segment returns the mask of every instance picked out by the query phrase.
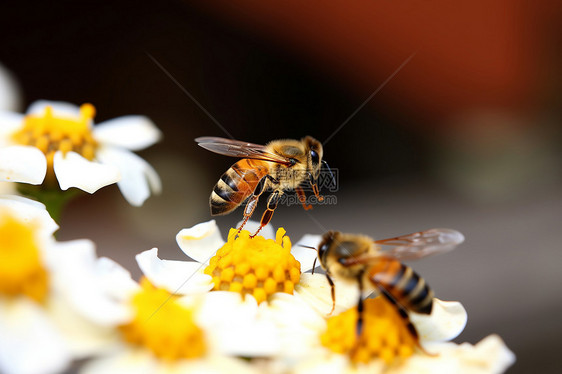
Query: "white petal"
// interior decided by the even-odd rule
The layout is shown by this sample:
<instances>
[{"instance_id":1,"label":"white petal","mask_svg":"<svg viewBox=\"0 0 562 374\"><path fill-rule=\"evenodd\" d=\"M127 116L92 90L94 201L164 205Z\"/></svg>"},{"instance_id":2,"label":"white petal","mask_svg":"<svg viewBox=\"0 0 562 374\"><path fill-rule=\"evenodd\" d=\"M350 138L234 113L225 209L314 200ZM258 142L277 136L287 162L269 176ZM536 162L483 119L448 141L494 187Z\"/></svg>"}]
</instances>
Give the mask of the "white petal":
<instances>
[{"instance_id":1,"label":"white petal","mask_svg":"<svg viewBox=\"0 0 562 374\"><path fill-rule=\"evenodd\" d=\"M110 352L118 343L121 339L119 332L114 326L105 326L93 323L92 321L79 313L70 305L64 297L60 297L55 293L55 297L51 297L47 306L50 318L57 326L61 332L74 358L84 358L96 354L102 354Z\"/></svg>"},{"instance_id":2,"label":"white petal","mask_svg":"<svg viewBox=\"0 0 562 374\"><path fill-rule=\"evenodd\" d=\"M31 208L35 210L47 210L44 204L39 202L22 196L10 194L0 195L0 201L3 204L24 204Z\"/></svg>"},{"instance_id":3,"label":"white petal","mask_svg":"<svg viewBox=\"0 0 562 374\"><path fill-rule=\"evenodd\" d=\"M309 360L300 361L291 372L295 374L335 374L352 373L357 374L358 370L352 371L348 359L343 355L329 354L329 355L317 357L313 357ZM378 371L372 371L373 374L378 373Z\"/></svg>"},{"instance_id":4,"label":"white petal","mask_svg":"<svg viewBox=\"0 0 562 374\"><path fill-rule=\"evenodd\" d=\"M444 301L434 298L433 301L432 313L428 315L414 313L410 313L410 318L420 336L421 342L430 341L448 341L458 336L463 331L467 321L467 313L461 303L454 301Z\"/></svg>"},{"instance_id":5,"label":"white petal","mask_svg":"<svg viewBox=\"0 0 562 374\"><path fill-rule=\"evenodd\" d=\"M27 299L21 299L7 301L0 298L0 372L7 374L14 374L55 373L60 372L69 364L70 356L60 334L45 314L42 308Z\"/></svg>"},{"instance_id":6,"label":"white petal","mask_svg":"<svg viewBox=\"0 0 562 374\"><path fill-rule=\"evenodd\" d=\"M95 139L102 144L122 147L131 150L140 150L149 147L161 139L161 133L152 121L145 116L129 115L120 117L97 124L93 129L93 134Z\"/></svg>"},{"instance_id":7,"label":"white petal","mask_svg":"<svg viewBox=\"0 0 562 374\"><path fill-rule=\"evenodd\" d=\"M444 345L449 345L453 348L457 347L452 343L436 343L427 351L432 352L440 352L434 356L423 354L415 354L409 357L398 367L393 370L389 370L387 374L402 374L406 373L427 374L432 374L436 373L443 374L453 373L458 374L467 373L476 374L483 374L488 372L482 372L473 367L468 369L468 373L463 368L464 363L452 354L444 354L443 349Z\"/></svg>"},{"instance_id":8,"label":"white petal","mask_svg":"<svg viewBox=\"0 0 562 374\"><path fill-rule=\"evenodd\" d=\"M216 350L225 355L247 357L268 357L277 354L281 351L281 341L278 328L270 321L260 319L245 323L241 323L241 321L228 319L229 324L216 324L214 328L209 330L207 335Z\"/></svg>"},{"instance_id":9,"label":"white petal","mask_svg":"<svg viewBox=\"0 0 562 374\"><path fill-rule=\"evenodd\" d=\"M159 178L153 168L143 159L130 151L114 148L105 147L97 151L97 158L104 164L111 165L117 168L121 174L121 178L118 183L118 186L126 200L133 206L141 206L150 195L151 191L151 186L157 193L161 188Z\"/></svg>"},{"instance_id":10,"label":"white petal","mask_svg":"<svg viewBox=\"0 0 562 374\"><path fill-rule=\"evenodd\" d=\"M153 193L154 194L159 195L162 191L162 185L161 180L159 176L156 171L150 164L146 163L145 165L146 167L144 171L149 184L150 189Z\"/></svg>"},{"instance_id":11,"label":"white petal","mask_svg":"<svg viewBox=\"0 0 562 374\"><path fill-rule=\"evenodd\" d=\"M63 155L61 151L56 151L54 158L54 170L61 189L66 190L72 187L78 188L89 193L93 193L105 186L118 182L120 178L120 174L118 168L112 165L106 165L90 161L75 152L69 152Z\"/></svg>"},{"instance_id":12,"label":"white petal","mask_svg":"<svg viewBox=\"0 0 562 374\"><path fill-rule=\"evenodd\" d=\"M280 334L272 320L264 318L258 314L258 305L253 297L246 297L243 301L240 293L216 291L205 295L204 300L197 313L197 322L205 331L213 347L223 354L247 357L257 357L270 356L280 351Z\"/></svg>"},{"instance_id":13,"label":"white petal","mask_svg":"<svg viewBox=\"0 0 562 374\"><path fill-rule=\"evenodd\" d=\"M271 239L275 240L276 236L276 232L273 228L271 224L268 224L260 230L259 235L267 239ZM252 235L256 233L260 225L260 222L251 220L249 220L242 229L249 231ZM239 228L243 221L237 223L236 227Z\"/></svg>"},{"instance_id":14,"label":"white petal","mask_svg":"<svg viewBox=\"0 0 562 374\"><path fill-rule=\"evenodd\" d=\"M210 221L198 224L190 228L182 229L176 236L176 240L181 250L189 257L201 263L207 264L209 260L219 248L221 248L225 243L216 224L215 220Z\"/></svg>"},{"instance_id":15,"label":"white petal","mask_svg":"<svg viewBox=\"0 0 562 374\"><path fill-rule=\"evenodd\" d=\"M157 247L143 252L136 256L137 262L143 273L155 286L164 288L170 292L176 294L189 294L205 292L210 290L213 286L210 276L202 273L204 265L196 262L180 261L162 260L157 257L158 251Z\"/></svg>"},{"instance_id":16,"label":"white petal","mask_svg":"<svg viewBox=\"0 0 562 374\"><path fill-rule=\"evenodd\" d=\"M123 347L111 355L101 358L95 358L84 364L80 371L81 374L152 374L159 373L159 364L157 359L146 350L140 349L134 349L127 347Z\"/></svg>"},{"instance_id":17,"label":"white petal","mask_svg":"<svg viewBox=\"0 0 562 374\"><path fill-rule=\"evenodd\" d=\"M319 274L315 274L303 273L298 284L295 287L296 295L301 298L309 305L326 317L332 309L333 303L331 296L331 288L327 280L325 275ZM336 305L334 315L346 310L357 305L359 298L359 289L355 284L351 284L344 282L338 282L335 286Z\"/></svg>"},{"instance_id":18,"label":"white petal","mask_svg":"<svg viewBox=\"0 0 562 374\"><path fill-rule=\"evenodd\" d=\"M502 373L516 361L515 354L510 350L507 347L503 341L498 335L492 334L478 342L475 346L475 355L471 357L471 360L480 367L485 366L489 369L485 372L492 373Z\"/></svg>"},{"instance_id":19,"label":"white petal","mask_svg":"<svg viewBox=\"0 0 562 374\"><path fill-rule=\"evenodd\" d=\"M324 317L310 306L301 298L285 293L276 293L270 300L267 308L261 308L265 313L267 318L273 321L280 330L281 353L284 357L299 358L306 358L312 349L318 345L318 333L326 329L326 321Z\"/></svg>"},{"instance_id":20,"label":"white petal","mask_svg":"<svg viewBox=\"0 0 562 374\"><path fill-rule=\"evenodd\" d=\"M31 223L38 224L36 233L41 237L50 237L59 227L56 223L50 216L43 204L20 196L10 195L0 196L0 209L11 209L10 213L15 215L20 220L26 223L33 224Z\"/></svg>"},{"instance_id":21,"label":"white petal","mask_svg":"<svg viewBox=\"0 0 562 374\"><path fill-rule=\"evenodd\" d=\"M244 299L241 294L233 292L223 291L214 291L204 295L201 304L197 306L197 323L203 326L213 327L215 323L221 323L227 319L242 321L250 321L256 318L258 310L258 305L254 298L248 297ZM183 304L193 303L193 298L185 298L179 299Z\"/></svg>"},{"instance_id":22,"label":"white petal","mask_svg":"<svg viewBox=\"0 0 562 374\"><path fill-rule=\"evenodd\" d=\"M71 117L80 117L80 108L73 104L65 102L59 101L39 100L32 103L27 110L27 114L41 115L44 113L45 107L50 106L53 110L54 116Z\"/></svg>"},{"instance_id":23,"label":"white petal","mask_svg":"<svg viewBox=\"0 0 562 374\"><path fill-rule=\"evenodd\" d=\"M23 126L24 115L19 113L4 111L0 111L0 145L3 146L6 144L11 143L11 139L9 139L12 134Z\"/></svg>"},{"instance_id":24,"label":"white petal","mask_svg":"<svg viewBox=\"0 0 562 374\"><path fill-rule=\"evenodd\" d=\"M211 355L200 359L186 360L181 362L174 368L169 371L168 374L186 373L193 374L222 374L226 373L233 374L254 374L263 373L263 371L256 367L255 363L245 361L245 360L217 355Z\"/></svg>"},{"instance_id":25,"label":"white petal","mask_svg":"<svg viewBox=\"0 0 562 374\"><path fill-rule=\"evenodd\" d=\"M267 313L275 320L286 329L294 327L301 329L304 324L310 329L314 330L316 335L317 332L322 330L326 323L324 318L320 315L309 305L301 298L297 298L290 294L281 292L273 295L268 304L261 304L260 306L267 307Z\"/></svg>"},{"instance_id":26,"label":"white petal","mask_svg":"<svg viewBox=\"0 0 562 374\"><path fill-rule=\"evenodd\" d=\"M314 261L317 259L317 251L313 249L306 247L312 247L317 249L322 237L321 235L311 235L307 234L300 239L292 248L291 252L295 257L301 264L301 272L305 272L312 269ZM320 262L316 261L316 266L318 266Z\"/></svg>"},{"instance_id":27,"label":"white petal","mask_svg":"<svg viewBox=\"0 0 562 374\"><path fill-rule=\"evenodd\" d=\"M490 335L474 346L468 343L463 343L459 345L452 343L429 343L426 348L429 352L437 352L437 356L418 354L412 356L406 360L399 370L389 372L392 373L448 373L471 374L497 374L502 373L515 362L515 356L505 345L501 339L496 335Z\"/></svg>"},{"instance_id":28,"label":"white petal","mask_svg":"<svg viewBox=\"0 0 562 374\"><path fill-rule=\"evenodd\" d=\"M94 359L86 363L79 372L82 374L177 374L181 373L198 374L256 374L260 372L254 369L252 364L239 359L213 355L207 355L201 358L168 362L157 359L146 350L127 347L110 356L98 359Z\"/></svg>"},{"instance_id":29,"label":"white petal","mask_svg":"<svg viewBox=\"0 0 562 374\"><path fill-rule=\"evenodd\" d=\"M2 195L6 195L13 194L17 193L16 188L16 184L9 182L0 182L0 196Z\"/></svg>"},{"instance_id":30,"label":"white petal","mask_svg":"<svg viewBox=\"0 0 562 374\"><path fill-rule=\"evenodd\" d=\"M119 292L112 289L121 285L121 283L112 284L108 281L116 278L103 278L103 276L115 274L115 271L103 273L103 266L97 267L95 249L93 243L88 240L75 240L66 242L57 242L50 250L50 263L53 287L75 311L92 322L102 326L113 326L128 321L131 316L131 312L126 304L114 296ZM120 291L121 293L133 291L128 288Z\"/></svg>"},{"instance_id":31,"label":"white petal","mask_svg":"<svg viewBox=\"0 0 562 374\"><path fill-rule=\"evenodd\" d=\"M123 302L127 300L141 288L131 277L130 272L113 260L106 257L100 257L95 264L95 270L97 277L99 277L101 287L105 290L107 295L111 298L118 301Z\"/></svg>"},{"instance_id":32,"label":"white petal","mask_svg":"<svg viewBox=\"0 0 562 374\"><path fill-rule=\"evenodd\" d=\"M0 65L0 110L16 110L20 109L21 101L21 93L15 78L4 66Z\"/></svg>"},{"instance_id":33,"label":"white petal","mask_svg":"<svg viewBox=\"0 0 562 374\"><path fill-rule=\"evenodd\" d=\"M42 183L45 177L47 169L47 163L45 155L37 148L30 146L9 146L4 148L0 148L0 180L5 181L27 183L37 185Z\"/></svg>"}]
</instances>

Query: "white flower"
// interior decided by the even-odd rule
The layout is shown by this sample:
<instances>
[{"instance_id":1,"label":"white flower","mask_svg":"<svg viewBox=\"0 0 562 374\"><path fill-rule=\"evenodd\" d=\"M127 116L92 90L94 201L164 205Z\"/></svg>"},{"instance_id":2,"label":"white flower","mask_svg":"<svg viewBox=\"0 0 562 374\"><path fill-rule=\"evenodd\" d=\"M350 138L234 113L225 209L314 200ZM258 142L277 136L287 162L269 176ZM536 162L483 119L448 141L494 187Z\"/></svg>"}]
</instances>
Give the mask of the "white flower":
<instances>
[{"instance_id":1,"label":"white flower","mask_svg":"<svg viewBox=\"0 0 562 374\"><path fill-rule=\"evenodd\" d=\"M342 344L348 344L351 350L355 343L357 312L353 309L332 318L336 319L330 326L330 321L319 329L314 344L307 349L308 355L296 365L290 367L292 373L304 374L319 373L387 373L391 374L406 373L468 373L491 374L502 373L515 361L515 357L497 335L490 335L479 343L473 346L467 343L459 345L448 341L459 335L465 327L468 315L460 303L434 299L432 313L428 316L410 312L410 319L419 334L419 343L425 352L415 347L416 343L410 335L406 336L401 330L407 331L396 314L392 305L379 298L365 300L366 312L364 312L363 336L356 355L367 359L354 362L349 351L335 353L342 348ZM369 321L369 303L376 304L377 314L373 314L374 322ZM387 307L382 307L383 313L380 306L386 303Z\"/></svg>"},{"instance_id":2,"label":"white flower","mask_svg":"<svg viewBox=\"0 0 562 374\"><path fill-rule=\"evenodd\" d=\"M207 314L217 308L214 300L195 290L195 296L180 296L171 294L167 289L153 286L160 280L147 273L140 285L132 280L128 271L108 258L90 259L77 271L71 270L59 279L74 282L68 293L74 297L73 307L79 311L81 326L78 330L74 324L74 344L79 343L84 352L95 353L94 357L82 366L80 372L89 374L134 373L176 373L180 372L199 373L258 373L248 362L226 355L217 344L222 340L220 328L200 322L208 319ZM81 297L75 293L81 290Z\"/></svg>"},{"instance_id":3,"label":"white flower","mask_svg":"<svg viewBox=\"0 0 562 374\"><path fill-rule=\"evenodd\" d=\"M15 196L2 196L0 202L0 372L8 374L17 373L56 373L64 369L74 356L72 348L68 344L67 337L56 322L60 319L59 311L64 311L67 316L72 316L71 307L65 300L68 284L59 282L58 278L62 269L69 268L78 268L84 255L92 247L89 241L55 242L52 235L58 228L57 224L52 220L43 205L31 200ZM69 331L76 327L67 319L65 323ZM64 250L75 254L72 258L64 256Z\"/></svg>"},{"instance_id":4,"label":"white flower","mask_svg":"<svg viewBox=\"0 0 562 374\"><path fill-rule=\"evenodd\" d=\"M105 186L116 183L129 203L138 207L149 197L151 192L159 193L161 189L160 180L153 168L144 160L131 152L143 149L157 142L161 136L160 132L150 120L143 116L126 116L113 119L93 126L94 107L86 103L79 108L69 103L59 102L39 101L32 104L25 115L11 112L0 112L0 180L33 184L54 183L55 177L62 191L74 187L92 193Z\"/></svg>"},{"instance_id":5,"label":"white flower","mask_svg":"<svg viewBox=\"0 0 562 374\"><path fill-rule=\"evenodd\" d=\"M324 326L323 318L332 308L329 290L329 286L324 275L300 273L311 269L317 252L299 245L315 246L321 237L307 236L292 247L282 229L275 235L270 225L266 226L261 232L262 236L250 240L244 232L235 240L228 241L233 246L239 245L242 254L234 254L234 249L223 260L211 259L225 243L214 220L180 231L176 237L179 246L186 254L198 262L161 260L157 256L157 250L153 249L137 255L137 260L144 274L157 286L179 295L202 294L216 287L218 277L223 279L218 289L205 295L206 312L200 324L208 327L218 349L225 354L253 357L269 357L278 356L297 357L307 354L303 347L317 337L310 332L316 330L306 326ZM355 287L342 287L337 289L337 311L346 309L357 302L358 292ZM225 261L229 262L227 270L223 269L220 276L209 276L209 264L221 264ZM285 254L275 252L276 247L281 253L284 245L296 259L285 259ZM250 231L255 230L257 223L250 221L246 226ZM292 268L300 263L300 268Z\"/></svg>"}]
</instances>

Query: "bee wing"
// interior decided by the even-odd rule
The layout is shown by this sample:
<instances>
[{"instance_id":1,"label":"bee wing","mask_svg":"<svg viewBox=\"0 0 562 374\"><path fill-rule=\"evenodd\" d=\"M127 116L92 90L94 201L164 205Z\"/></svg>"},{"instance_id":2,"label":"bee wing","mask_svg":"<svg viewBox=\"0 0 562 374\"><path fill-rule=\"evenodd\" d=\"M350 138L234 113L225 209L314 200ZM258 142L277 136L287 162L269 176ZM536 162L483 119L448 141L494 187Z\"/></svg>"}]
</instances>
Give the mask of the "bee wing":
<instances>
[{"instance_id":1,"label":"bee wing","mask_svg":"<svg viewBox=\"0 0 562 374\"><path fill-rule=\"evenodd\" d=\"M194 140L198 143L198 145L210 151L223 155L242 158L248 158L274 162L287 165L291 164L290 160L284 157L271 152L267 151L265 146L241 141L217 137L199 137Z\"/></svg>"},{"instance_id":2,"label":"bee wing","mask_svg":"<svg viewBox=\"0 0 562 374\"><path fill-rule=\"evenodd\" d=\"M375 240L375 244L395 246L393 248L386 250L380 252L380 255L395 258L399 260L412 260L422 258L434 254L447 252L453 249L464 241L464 236L458 231L451 229L431 229L387 239L379 240Z\"/></svg>"}]
</instances>

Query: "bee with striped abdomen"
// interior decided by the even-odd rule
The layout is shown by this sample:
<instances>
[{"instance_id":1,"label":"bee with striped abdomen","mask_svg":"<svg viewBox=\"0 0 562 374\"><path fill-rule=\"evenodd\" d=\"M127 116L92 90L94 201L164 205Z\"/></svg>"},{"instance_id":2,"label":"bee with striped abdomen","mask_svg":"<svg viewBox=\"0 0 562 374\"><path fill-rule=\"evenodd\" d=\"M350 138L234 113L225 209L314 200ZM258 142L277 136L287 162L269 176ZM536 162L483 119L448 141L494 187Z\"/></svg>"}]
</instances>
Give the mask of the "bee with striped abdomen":
<instances>
[{"instance_id":1,"label":"bee with striped abdomen","mask_svg":"<svg viewBox=\"0 0 562 374\"><path fill-rule=\"evenodd\" d=\"M282 194L288 190L295 190L305 210L312 209L311 205L306 205L306 196L301 186L306 182L310 184L315 195L321 202L323 198L319 195L317 180L323 164L329 170L327 164L322 160L323 150L321 143L308 135L300 140L274 140L264 146L240 141L215 137L201 137L194 140L202 147L218 154L242 158L228 169L221 177L215 186L210 198L211 215L223 215L231 212L246 201L243 222L239 228L239 232L251 216L256 208L259 197L268 188L273 190L267 201L267 208L261 219L260 226L254 236L270 221Z\"/></svg>"},{"instance_id":2,"label":"bee with striped abdomen","mask_svg":"<svg viewBox=\"0 0 562 374\"><path fill-rule=\"evenodd\" d=\"M464 241L464 237L460 232L450 229L431 229L410 234L382 240L374 240L367 236L330 231L324 234L318 248L318 258L331 287L331 293L333 304L332 313L335 307L335 286L332 279L357 282L360 290L358 306L357 336L361 335L363 319L363 301L362 294L365 288L373 289L384 297L395 306L414 338L418 339L417 331L409 319L408 312L414 312L424 314L431 314L433 302L433 292L422 278L401 261L416 259L451 250ZM389 250L382 250L381 245L394 246Z\"/></svg>"}]
</instances>

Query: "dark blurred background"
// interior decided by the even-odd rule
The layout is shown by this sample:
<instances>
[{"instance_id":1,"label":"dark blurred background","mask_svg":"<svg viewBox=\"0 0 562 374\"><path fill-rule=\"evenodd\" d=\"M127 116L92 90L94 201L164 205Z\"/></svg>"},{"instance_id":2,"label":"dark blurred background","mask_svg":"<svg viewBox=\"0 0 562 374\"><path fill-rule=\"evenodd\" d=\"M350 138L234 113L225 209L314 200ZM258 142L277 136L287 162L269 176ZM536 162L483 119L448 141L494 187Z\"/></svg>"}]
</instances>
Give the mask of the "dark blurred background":
<instances>
[{"instance_id":1,"label":"dark blurred background","mask_svg":"<svg viewBox=\"0 0 562 374\"><path fill-rule=\"evenodd\" d=\"M210 153L196 146L193 139L202 135L232 137L256 143L311 135L324 142L325 159L340 173L336 204L319 206L307 213L297 206L280 206L273 219L274 227L284 226L295 242L304 233L320 234L326 229L363 233L382 238L433 227L454 227L465 234L467 242L454 252L413 264L443 299L460 300L469 312L469 324L458 340L475 343L490 333L499 333L518 358L510 373L560 373L562 365L556 356L562 331L561 268L562 179L561 175L562 9L557 2L494 1L372 2L271 2L240 0L236 2L220 1L11 2L3 4L0 14L0 62L14 74L22 90L22 109L37 98L95 104L98 122L127 114L147 114L165 134L162 143L140 153L157 169L164 183L163 194L149 199L142 208L129 207L114 185L74 201L63 215L59 239L91 238L98 245L98 253L116 259L139 277L133 254L158 246L162 258L185 259L174 240L179 229L210 219L207 199L216 180L235 160ZM224 233L241 219L241 211L217 219Z\"/></svg>"}]
</instances>

